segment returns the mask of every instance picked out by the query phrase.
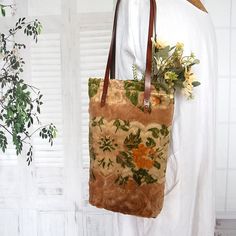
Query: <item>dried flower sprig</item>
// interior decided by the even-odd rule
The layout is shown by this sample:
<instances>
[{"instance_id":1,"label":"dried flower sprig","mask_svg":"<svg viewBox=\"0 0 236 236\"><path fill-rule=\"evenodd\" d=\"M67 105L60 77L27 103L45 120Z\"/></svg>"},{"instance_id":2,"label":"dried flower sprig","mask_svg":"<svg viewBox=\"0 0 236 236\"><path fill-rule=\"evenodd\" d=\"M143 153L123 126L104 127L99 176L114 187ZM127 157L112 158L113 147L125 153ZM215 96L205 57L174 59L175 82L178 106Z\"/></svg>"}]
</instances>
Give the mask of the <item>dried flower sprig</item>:
<instances>
[{"instance_id":1,"label":"dried flower sprig","mask_svg":"<svg viewBox=\"0 0 236 236\"><path fill-rule=\"evenodd\" d=\"M184 44L179 42L175 46L171 46L159 40L155 40L152 38L153 47L153 51L152 76L152 82L157 89L162 89L169 93L170 93L179 88L180 88L183 94L189 99L194 98L193 93L193 88L200 85L200 84L192 70L192 68L195 64L199 64L200 62L192 52L189 56L184 56Z\"/></svg>"}]
</instances>

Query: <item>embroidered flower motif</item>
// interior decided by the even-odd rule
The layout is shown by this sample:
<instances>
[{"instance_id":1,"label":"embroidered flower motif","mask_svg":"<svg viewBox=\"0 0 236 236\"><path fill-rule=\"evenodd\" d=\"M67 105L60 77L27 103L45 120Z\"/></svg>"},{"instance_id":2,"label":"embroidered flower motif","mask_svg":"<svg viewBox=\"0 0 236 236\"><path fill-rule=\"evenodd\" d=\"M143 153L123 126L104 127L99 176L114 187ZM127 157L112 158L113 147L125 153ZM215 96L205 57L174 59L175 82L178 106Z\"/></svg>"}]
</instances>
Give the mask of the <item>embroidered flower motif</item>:
<instances>
[{"instance_id":1,"label":"embroidered flower motif","mask_svg":"<svg viewBox=\"0 0 236 236\"><path fill-rule=\"evenodd\" d=\"M141 143L141 144L138 145L138 148L136 148L132 149L132 154L134 161L136 164L138 168L142 168L149 169L153 167L154 161L149 159L149 155L151 155L155 153L155 150L154 152L153 148L146 147L145 145Z\"/></svg>"},{"instance_id":2,"label":"embroidered flower motif","mask_svg":"<svg viewBox=\"0 0 236 236\"><path fill-rule=\"evenodd\" d=\"M91 127L92 137L94 141L93 142L93 146L94 152L97 158L96 159L96 163L102 166L103 168L108 169L111 167L116 157L119 153L120 149L123 149L123 141L120 137L118 133L115 133L115 128L117 127L114 127L112 122L108 123L104 120L104 126L106 126L106 130L103 126L99 127L99 125L93 126ZM100 119L95 119L98 120Z\"/></svg>"}]
</instances>

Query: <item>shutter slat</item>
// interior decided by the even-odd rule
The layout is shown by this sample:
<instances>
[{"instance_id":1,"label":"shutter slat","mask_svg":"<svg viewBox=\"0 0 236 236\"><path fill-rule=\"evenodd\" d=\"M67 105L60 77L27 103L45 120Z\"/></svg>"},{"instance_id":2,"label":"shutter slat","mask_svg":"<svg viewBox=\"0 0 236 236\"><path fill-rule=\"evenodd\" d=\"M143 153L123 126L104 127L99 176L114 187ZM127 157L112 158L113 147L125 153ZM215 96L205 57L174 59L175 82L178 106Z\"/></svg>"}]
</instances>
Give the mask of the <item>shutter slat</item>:
<instances>
[{"instance_id":1,"label":"shutter slat","mask_svg":"<svg viewBox=\"0 0 236 236\"><path fill-rule=\"evenodd\" d=\"M89 120L88 107L89 103L88 90L88 77L99 77L103 78L105 71L105 67L107 59L110 42L111 34L111 24L105 25L103 20L98 19L90 24L86 23L87 21L80 27L80 56L79 60L80 64L80 80L81 96L82 100L80 104L81 106L81 138L82 158L83 168L87 170L89 166L89 147L88 142L89 126L88 128ZM84 197L84 201L87 202L87 189ZM110 23L112 20L110 17ZM85 181L85 187L87 184Z\"/></svg>"},{"instance_id":2,"label":"shutter slat","mask_svg":"<svg viewBox=\"0 0 236 236\"><path fill-rule=\"evenodd\" d=\"M34 158L36 166L53 166L64 165L63 128L62 98L61 71L61 57L60 34L40 34L39 40L37 44L33 43L31 45L31 65L32 81L35 86L40 89L40 90L43 95L42 99L43 103L41 107L41 114L38 116L43 125L51 123L55 124L58 130L58 134L52 147L48 141L39 137L38 133L34 136L33 140L34 146ZM34 130L41 126L36 123L34 126Z\"/></svg>"}]
</instances>

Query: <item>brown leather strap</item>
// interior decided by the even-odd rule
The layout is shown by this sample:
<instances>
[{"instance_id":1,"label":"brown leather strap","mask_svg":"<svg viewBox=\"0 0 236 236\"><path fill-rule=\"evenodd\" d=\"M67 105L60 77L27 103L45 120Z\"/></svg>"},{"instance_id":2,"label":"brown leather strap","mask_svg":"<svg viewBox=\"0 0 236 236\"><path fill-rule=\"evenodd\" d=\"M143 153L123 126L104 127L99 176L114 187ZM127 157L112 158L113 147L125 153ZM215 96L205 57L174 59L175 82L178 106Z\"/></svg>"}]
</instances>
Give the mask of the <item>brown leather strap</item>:
<instances>
[{"instance_id":1,"label":"brown leather strap","mask_svg":"<svg viewBox=\"0 0 236 236\"><path fill-rule=\"evenodd\" d=\"M206 9L200 0L188 0L188 2L189 2L199 9L206 12L207 14L207 10Z\"/></svg>"},{"instance_id":2,"label":"brown leather strap","mask_svg":"<svg viewBox=\"0 0 236 236\"><path fill-rule=\"evenodd\" d=\"M101 99L101 107L103 107L104 106L106 101L107 93L109 82L109 72L111 72L112 64L112 59L114 59L115 44L116 38L117 21L118 15L118 11L121 0L117 0L117 4L116 5L114 18L113 25L112 37L109 51L106 68L104 82L103 87L103 91Z\"/></svg>"},{"instance_id":3,"label":"brown leather strap","mask_svg":"<svg viewBox=\"0 0 236 236\"><path fill-rule=\"evenodd\" d=\"M150 3L150 13L149 24L148 41L146 59L146 63L145 82L144 101L144 111L147 112L150 104L150 99L151 85L151 81L152 63L152 44L151 37L153 36L153 32L154 20L156 17L156 7L155 0L151 0Z\"/></svg>"},{"instance_id":4,"label":"brown leather strap","mask_svg":"<svg viewBox=\"0 0 236 236\"><path fill-rule=\"evenodd\" d=\"M145 82L144 98L144 102L145 112L149 106L150 95L151 81L152 58L152 45L151 38L153 34L153 27L155 22L156 12L156 4L155 0L150 0L150 15L149 22L148 41L147 48L146 61ZM116 36L117 22L119 5L121 0L117 0L114 19L113 26L112 38L110 46L105 75L103 89L103 91L101 99L101 108L105 105L107 94L108 87L109 83L109 71L111 74L111 78L114 78L115 68L115 54Z\"/></svg>"}]
</instances>

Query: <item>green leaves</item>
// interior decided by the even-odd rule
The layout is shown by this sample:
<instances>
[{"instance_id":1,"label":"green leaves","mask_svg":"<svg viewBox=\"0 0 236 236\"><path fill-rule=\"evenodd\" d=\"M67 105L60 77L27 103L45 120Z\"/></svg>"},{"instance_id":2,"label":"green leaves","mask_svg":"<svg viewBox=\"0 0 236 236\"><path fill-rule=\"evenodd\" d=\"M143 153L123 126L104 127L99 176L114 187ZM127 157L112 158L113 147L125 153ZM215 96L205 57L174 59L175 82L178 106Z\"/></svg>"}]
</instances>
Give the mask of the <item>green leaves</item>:
<instances>
[{"instance_id":1,"label":"green leaves","mask_svg":"<svg viewBox=\"0 0 236 236\"><path fill-rule=\"evenodd\" d=\"M123 185L127 184L129 177L130 176L127 176L123 177L122 175L118 175L117 180L116 178L115 183L118 183L119 185Z\"/></svg>"},{"instance_id":2,"label":"green leaves","mask_svg":"<svg viewBox=\"0 0 236 236\"><path fill-rule=\"evenodd\" d=\"M138 65L133 64L132 67L133 74L133 78L134 80L138 80L137 66Z\"/></svg>"},{"instance_id":3,"label":"green leaves","mask_svg":"<svg viewBox=\"0 0 236 236\"><path fill-rule=\"evenodd\" d=\"M148 184L153 183L157 181L157 179L155 179L150 175L146 169L141 168L137 170L132 169L134 170L132 170L133 174L133 178L138 185L141 185L143 180L145 182Z\"/></svg>"},{"instance_id":4,"label":"green leaves","mask_svg":"<svg viewBox=\"0 0 236 236\"><path fill-rule=\"evenodd\" d=\"M151 128L147 130L151 132L152 132L152 136L155 138L159 138L160 136L161 135L165 137L169 134L169 131L167 126L166 125L162 125L160 129L156 128Z\"/></svg>"},{"instance_id":5,"label":"green leaves","mask_svg":"<svg viewBox=\"0 0 236 236\"><path fill-rule=\"evenodd\" d=\"M154 161L154 166L158 169L162 168L161 167L160 163L156 161Z\"/></svg>"},{"instance_id":6,"label":"green leaves","mask_svg":"<svg viewBox=\"0 0 236 236\"><path fill-rule=\"evenodd\" d=\"M58 130L57 130L56 126L52 123L48 126L44 126L46 127L41 128L41 130L39 134L39 136L43 138L44 139L48 139L48 140L52 147L53 143L53 140L56 138Z\"/></svg>"},{"instance_id":7,"label":"green leaves","mask_svg":"<svg viewBox=\"0 0 236 236\"><path fill-rule=\"evenodd\" d=\"M148 147L152 147L156 146L156 143L154 139L149 137L147 139L146 146Z\"/></svg>"},{"instance_id":8,"label":"green leaves","mask_svg":"<svg viewBox=\"0 0 236 236\"><path fill-rule=\"evenodd\" d=\"M97 117L93 117L95 118L92 118L91 124L93 127L98 126L99 126L101 133L102 131L102 126L104 126L104 120L103 122L104 117L100 117L100 120L98 116L98 120Z\"/></svg>"},{"instance_id":9,"label":"green leaves","mask_svg":"<svg viewBox=\"0 0 236 236\"><path fill-rule=\"evenodd\" d=\"M43 26L42 25L37 19L35 20L34 21L34 22L28 24L24 30L24 33L28 36L33 36L33 38L37 44L38 39L38 35L40 35L42 31Z\"/></svg>"},{"instance_id":10,"label":"green leaves","mask_svg":"<svg viewBox=\"0 0 236 236\"><path fill-rule=\"evenodd\" d=\"M164 136L166 137L169 133L168 127L166 125L162 125L161 130L160 128L160 133Z\"/></svg>"},{"instance_id":11,"label":"green leaves","mask_svg":"<svg viewBox=\"0 0 236 236\"><path fill-rule=\"evenodd\" d=\"M192 85L195 87L199 86L201 83L197 81L193 81L195 82L192 82Z\"/></svg>"},{"instance_id":12,"label":"green leaves","mask_svg":"<svg viewBox=\"0 0 236 236\"><path fill-rule=\"evenodd\" d=\"M120 164L123 168L127 167L130 168L134 168L135 166L133 162L133 158L131 154L128 152L121 151L119 154L118 156L117 154L116 161L116 162Z\"/></svg>"},{"instance_id":13,"label":"green leaves","mask_svg":"<svg viewBox=\"0 0 236 236\"><path fill-rule=\"evenodd\" d=\"M18 132L14 132L13 135L13 144L14 144L16 149L16 153L17 155L21 154L23 145L22 143L21 136L16 133Z\"/></svg>"},{"instance_id":14,"label":"green leaves","mask_svg":"<svg viewBox=\"0 0 236 236\"><path fill-rule=\"evenodd\" d=\"M141 143L142 139L141 140L140 134L141 130L139 128L136 133L130 133L128 137L126 137L124 143L128 149L130 149L137 148L140 143Z\"/></svg>"},{"instance_id":15,"label":"green leaves","mask_svg":"<svg viewBox=\"0 0 236 236\"><path fill-rule=\"evenodd\" d=\"M116 119L113 124L115 127L116 125L116 129L115 133L120 129L124 131L128 131L130 126L130 122L125 120L124 121L117 119Z\"/></svg>"},{"instance_id":16,"label":"green leaves","mask_svg":"<svg viewBox=\"0 0 236 236\"><path fill-rule=\"evenodd\" d=\"M7 143L8 145L7 139L3 131L0 131L0 148L4 153L7 147Z\"/></svg>"},{"instance_id":17,"label":"green leaves","mask_svg":"<svg viewBox=\"0 0 236 236\"><path fill-rule=\"evenodd\" d=\"M41 124L38 116L41 112L40 106L43 104L42 99L43 95L40 93L39 89L29 84L26 84L24 80L20 78L20 73L22 73L25 62L20 55L21 50L27 47L23 44L12 41L17 32L24 29L24 32L28 35L33 36L37 43L37 36L41 33L42 27L41 23L37 19L27 23L25 17L18 19L14 28L9 29L9 35L6 35L0 32L0 60L2 60L2 68L0 68L0 87L2 88L2 92L0 96L0 103L1 107L0 116L0 148L4 153L7 148L8 141L6 137L6 133L10 134L12 138L12 142L16 150L16 154L20 155L23 149L23 145L29 145L29 148L27 152L27 160L28 165L32 162L33 152L33 147L30 142L26 142L26 140L30 141L33 134L40 129L41 129L39 134L42 139L47 139L51 145L53 145L53 141L56 137L57 131L56 127L51 123L42 127L40 127L31 133L27 130L34 124L34 120L37 120L38 124ZM0 12L3 13L5 6L0 4Z\"/></svg>"},{"instance_id":18,"label":"green leaves","mask_svg":"<svg viewBox=\"0 0 236 236\"><path fill-rule=\"evenodd\" d=\"M151 128L147 130L152 132L152 135L154 138L158 138L159 136L159 132L160 132L158 128Z\"/></svg>"},{"instance_id":19,"label":"green leaves","mask_svg":"<svg viewBox=\"0 0 236 236\"><path fill-rule=\"evenodd\" d=\"M170 46L169 46L162 48L158 50L157 58L161 58L160 57L164 59L167 59L169 56L170 48L171 50Z\"/></svg>"},{"instance_id":20,"label":"green leaves","mask_svg":"<svg viewBox=\"0 0 236 236\"><path fill-rule=\"evenodd\" d=\"M136 91L131 91L127 90L126 93L127 98L129 99L134 106L137 106L138 102L138 92Z\"/></svg>"},{"instance_id":21,"label":"green leaves","mask_svg":"<svg viewBox=\"0 0 236 236\"><path fill-rule=\"evenodd\" d=\"M26 159L28 166L29 166L32 161L33 151L32 152L33 147L31 144L28 152L27 153L27 157L28 155L27 161Z\"/></svg>"},{"instance_id":22,"label":"green leaves","mask_svg":"<svg viewBox=\"0 0 236 236\"><path fill-rule=\"evenodd\" d=\"M134 80L128 80L124 81L124 87L126 96L131 102L135 107L136 105L137 107L138 103L139 92L144 91L144 80L137 80L137 78ZM135 74L134 76L136 77Z\"/></svg>"},{"instance_id":23,"label":"green leaves","mask_svg":"<svg viewBox=\"0 0 236 236\"><path fill-rule=\"evenodd\" d=\"M184 52L184 44L179 42L178 42L172 47L161 42L157 39L153 40L152 61L152 73L151 75L152 81L151 81L157 91L163 90L168 94L173 94L177 89L181 89L184 95L188 98L192 98L193 88L201 84L199 82L195 82L192 84L193 79L196 80L194 73L189 74L192 70L192 66L201 62L195 57L194 52L187 56L183 56Z\"/></svg>"},{"instance_id":24,"label":"green leaves","mask_svg":"<svg viewBox=\"0 0 236 236\"><path fill-rule=\"evenodd\" d=\"M0 12L3 17L7 16L6 15L6 11L5 10L6 6L2 4L0 4Z\"/></svg>"},{"instance_id":25,"label":"green leaves","mask_svg":"<svg viewBox=\"0 0 236 236\"><path fill-rule=\"evenodd\" d=\"M97 94L100 84L100 81L102 80L95 78L89 78L88 87L89 98L91 98Z\"/></svg>"}]
</instances>

